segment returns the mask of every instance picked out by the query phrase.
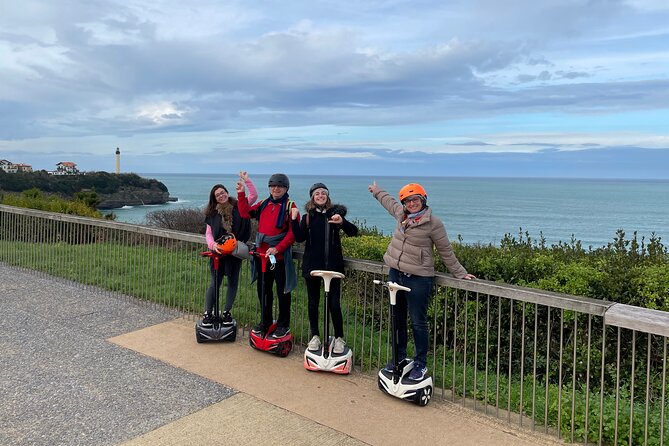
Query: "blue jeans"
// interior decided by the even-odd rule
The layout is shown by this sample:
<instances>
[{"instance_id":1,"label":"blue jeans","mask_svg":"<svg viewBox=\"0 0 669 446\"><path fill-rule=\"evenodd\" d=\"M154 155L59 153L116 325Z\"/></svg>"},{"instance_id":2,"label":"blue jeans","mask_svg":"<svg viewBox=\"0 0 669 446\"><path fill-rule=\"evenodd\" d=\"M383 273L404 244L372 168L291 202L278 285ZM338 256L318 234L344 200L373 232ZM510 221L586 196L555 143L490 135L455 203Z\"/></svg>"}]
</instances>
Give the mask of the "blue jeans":
<instances>
[{"instance_id":1,"label":"blue jeans","mask_svg":"<svg viewBox=\"0 0 669 446\"><path fill-rule=\"evenodd\" d=\"M413 275L407 275L395 269L390 268L388 280L412 289L410 292L398 291L396 295L396 306L395 310L396 320L396 329L398 333L398 360L406 358L407 342L407 308L411 320L416 353L413 361L423 365L427 365L427 357L429 338L427 315L428 307L433 289L434 277L425 277Z\"/></svg>"}]
</instances>

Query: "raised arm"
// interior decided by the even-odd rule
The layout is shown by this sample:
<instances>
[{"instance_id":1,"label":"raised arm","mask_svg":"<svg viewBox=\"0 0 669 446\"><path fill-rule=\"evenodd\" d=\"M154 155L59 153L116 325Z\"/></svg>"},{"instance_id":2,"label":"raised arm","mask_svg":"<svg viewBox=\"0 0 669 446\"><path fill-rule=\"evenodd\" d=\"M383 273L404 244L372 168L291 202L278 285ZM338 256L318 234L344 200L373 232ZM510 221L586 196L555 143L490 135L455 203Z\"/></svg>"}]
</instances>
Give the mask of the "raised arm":
<instances>
[{"instance_id":1,"label":"raised arm","mask_svg":"<svg viewBox=\"0 0 669 446\"><path fill-rule=\"evenodd\" d=\"M373 184L369 185L368 189L374 197L391 215L397 219L402 219L404 216L404 210L403 206L399 203L389 194L378 186L374 180Z\"/></svg>"},{"instance_id":2,"label":"raised arm","mask_svg":"<svg viewBox=\"0 0 669 446\"><path fill-rule=\"evenodd\" d=\"M249 205L253 205L258 197L257 191L255 186L248 175L247 171L241 171L239 174L240 178L243 180L245 185L248 190L247 200Z\"/></svg>"},{"instance_id":3,"label":"raised arm","mask_svg":"<svg viewBox=\"0 0 669 446\"><path fill-rule=\"evenodd\" d=\"M291 228L294 238L296 242L301 242L305 241L307 237L306 218L300 218L299 211L296 206L291 209Z\"/></svg>"},{"instance_id":4,"label":"raised arm","mask_svg":"<svg viewBox=\"0 0 669 446\"><path fill-rule=\"evenodd\" d=\"M238 181L236 187L238 201L237 199L237 205L239 213L242 218L250 218L251 207L246 197L244 184L243 184L242 180Z\"/></svg>"}]
</instances>

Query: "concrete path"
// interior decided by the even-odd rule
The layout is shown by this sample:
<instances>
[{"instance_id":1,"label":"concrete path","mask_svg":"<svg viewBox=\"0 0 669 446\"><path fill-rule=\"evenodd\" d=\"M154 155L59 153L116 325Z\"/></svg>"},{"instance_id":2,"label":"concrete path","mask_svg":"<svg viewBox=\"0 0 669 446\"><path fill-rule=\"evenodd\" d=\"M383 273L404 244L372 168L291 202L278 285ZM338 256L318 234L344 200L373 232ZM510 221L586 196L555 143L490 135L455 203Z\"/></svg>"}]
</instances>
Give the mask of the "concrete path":
<instances>
[{"instance_id":1,"label":"concrete path","mask_svg":"<svg viewBox=\"0 0 669 446\"><path fill-rule=\"evenodd\" d=\"M241 336L234 343L196 344L192 323L163 315L152 307L48 277L12 270L0 264L0 303L3 314L0 325L0 445L110 444L145 445L261 444L270 443L296 445L401 445L424 444L475 445L546 445L565 444L540 434L526 431L455 405L434 401L423 408L388 397L378 390L374 376L359 374L340 376L305 371L299 353L282 358L252 350Z\"/></svg>"}]
</instances>

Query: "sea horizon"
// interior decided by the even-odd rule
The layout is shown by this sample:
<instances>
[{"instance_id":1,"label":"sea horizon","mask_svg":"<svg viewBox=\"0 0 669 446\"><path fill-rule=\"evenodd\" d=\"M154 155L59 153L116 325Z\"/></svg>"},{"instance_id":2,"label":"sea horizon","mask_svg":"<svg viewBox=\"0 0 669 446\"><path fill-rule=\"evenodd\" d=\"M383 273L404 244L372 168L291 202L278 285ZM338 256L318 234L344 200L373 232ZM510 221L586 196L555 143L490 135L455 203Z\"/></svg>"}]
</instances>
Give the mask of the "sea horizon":
<instances>
[{"instance_id":1,"label":"sea horizon","mask_svg":"<svg viewBox=\"0 0 669 446\"><path fill-rule=\"evenodd\" d=\"M323 181L330 189L332 201L348 207L348 218L369 227L374 227L386 235L390 235L396 222L370 195L366 187L374 181L394 196L402 185L411 182L419 182L427 189L428 204L444 222L450 239L469 244L498 244L507 233L517 238L521 227L523 234L527 231L532 239L537 240L543 235L548 245L560 242L570 243L573 238L580 241L584 247L598 248L612 242L619 228L624 230L628 240L636 230L639 240L643 237L647 240L653 233L664 240L669 236L669 207L662 198L669 194L669 180L663 179L532 177L412 176L376 175L330 175L288 174L291 181L290 196L301 210L308 197L308 189L314 182ZM180 208L204 208L212 184L221 183L233 191L238 174L138 173L141 177L157 179L166 185L171 196L179 200L164 205L144 206L112 210L120 221L141 224L147 212ZM262 199L268 193L265 184L270 174L249 173Z\"/></svg>"}]
</instances>

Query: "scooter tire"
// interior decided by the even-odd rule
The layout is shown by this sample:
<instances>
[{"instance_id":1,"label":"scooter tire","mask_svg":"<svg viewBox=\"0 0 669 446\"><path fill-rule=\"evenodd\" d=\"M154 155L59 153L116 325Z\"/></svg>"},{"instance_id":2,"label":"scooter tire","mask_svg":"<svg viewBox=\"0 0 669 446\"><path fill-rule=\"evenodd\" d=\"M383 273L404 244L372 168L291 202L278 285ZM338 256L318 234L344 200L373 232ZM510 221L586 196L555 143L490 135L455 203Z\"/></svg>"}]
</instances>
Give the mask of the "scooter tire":
<instances>
[{"instance_id":1,"label":"scooter tire","mask_svg":"<svg viewBox=\"0 0 669 446\"><path fill-rule=\"evenodd\" d=\"M292 341L288 340L290 341L285 341L280 343L277 348L276 350L276 354L280 357L285 357L289 354L292 349Z\"/></svg>"},{"instance_id":2,"label":"scooter tire","mask_svg":"<svg viewBox=\"0 0 669 446\"><path fill-rule=\"evenodd\" d=\"M421 390L415 397L414 401L417 405L422 406L426 406L429 402L432 396L432 392L433 392L432 386L427 386Z\"/></svg>"},{"instance_id":3,"label":"scooter tire","mask_svg":"<svg viewBox=\"0 0 669 446\"><path fill-rule=\"evenodd\" d=\"M205 342L204 338L202 338L200 334L196 329L195 335L197 344L198 343L203 343Z\"/></svg>"}]
</instances>

